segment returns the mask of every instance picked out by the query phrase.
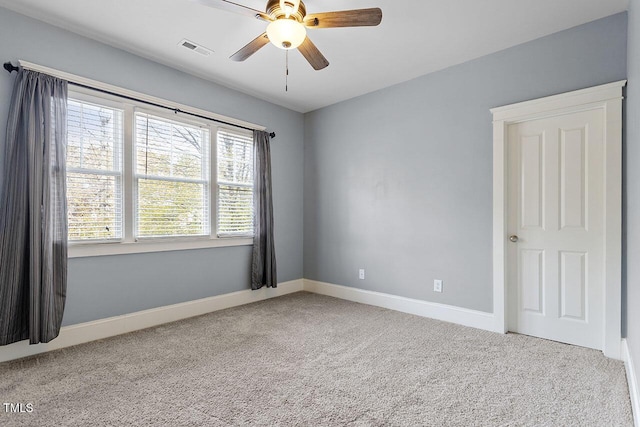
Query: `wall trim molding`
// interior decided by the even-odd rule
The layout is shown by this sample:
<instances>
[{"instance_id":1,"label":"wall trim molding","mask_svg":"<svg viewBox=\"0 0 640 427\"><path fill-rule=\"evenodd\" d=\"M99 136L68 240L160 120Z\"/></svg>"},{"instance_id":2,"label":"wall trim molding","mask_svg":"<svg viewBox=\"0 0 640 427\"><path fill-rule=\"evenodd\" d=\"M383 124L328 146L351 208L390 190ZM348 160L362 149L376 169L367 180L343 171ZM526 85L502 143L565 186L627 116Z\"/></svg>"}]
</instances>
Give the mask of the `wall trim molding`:
<instances>
[{"instance_id":1,"label":"wall trim molding","mask_svg":"<svg viewBox=\"0 0 640 427\"><path fill-rule=\"evenodd\" d=\"M630 396L634 420L634 424L636 427L640 427L640 386L634 364L633 363L633 359L629 351L628 343L626 339L622 339L622 358L625 365Z\"/></svg>"},{"instance_id":2,"label":"wall trim molding","mask_svg":"<svg viewBox=\"0 0 640 427\"><path fill-rule=\"evenodd\" d=\"M511 123L527 120L542 118L555 115L566 108L579 105L587 109L591 109L593 104L600 106L603 101L608 101L623 100L622 93L620 89L626 85L627 80L622 80L601 85L563 93L527 101L520 102L490 109L494 121L503 121L507 120Z\"/></svg>"},{"instance_id":3,"label":"wall trim molding","mask_svg":"<svg viewBox=\"0 0 640 427\"><path fill-rule=\"evenodd\" d=\"M108 318L62 327L59 336L50 342L45 344L29 345L27 340L0 347L0 362L8 361L76 345L123 334L201 315L224 309L256 302L296 292L303 291L303 279L280 283L277 288L265 288L255 291L249 289L206 298L150 309Z\"/></svg>"},{"instance_id":4,"label":"wall trim molding","mask_svg":"<svg viewBox=\"0 0 640 427\"><path fill-rule=\"evenodd\" d=\"M63 327L58 337L49 343L43 344L29 345L27 340L0 347L0 363L128 333L225 309L270 299L297 292L304 291L383 308L497 333L505 333L496 321L494 314L455 306L351 287L306 279L298 279L278 284L278 288L263 288L257 291L245 290L136 312ZM636 426L640 427L640 389L626 341L621 341L622 355L626 369Z\"/></svg>"},{"instance_id":5,"label":"wall trim molding","mask_svg":"<svg viewBox=\"0 0 640 427\"><path fill-rule=\"evenodd\" d=\"M485 330L503 333L503 331L495 329L495 321L493 313L484 312L448 305L421 300L345 286L304 279L304 290L310 292L356 302L380 307L420 316Z\"/></svg>"}]
</instances>

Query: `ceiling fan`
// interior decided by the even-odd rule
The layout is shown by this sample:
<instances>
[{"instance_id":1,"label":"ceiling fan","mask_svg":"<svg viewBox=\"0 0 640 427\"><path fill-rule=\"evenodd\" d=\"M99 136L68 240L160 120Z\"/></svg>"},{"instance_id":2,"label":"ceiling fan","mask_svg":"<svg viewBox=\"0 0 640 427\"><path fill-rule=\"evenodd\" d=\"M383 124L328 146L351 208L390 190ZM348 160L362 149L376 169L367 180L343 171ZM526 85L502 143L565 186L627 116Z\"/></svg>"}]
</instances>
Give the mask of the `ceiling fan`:
<instances>
[{"instance_id":1,"label":"ceiling fan","mask_svg":"<svg viewBox=\"0 0 640 427\"><path fill-rule=\"evenodd\" d=\"M328 61L308 37L306 33L306 28L329 28L344 27L377 26L382 21L382 12L380 8L374 8L307 14L305 3L300 0L268 0L266 6L265 13L231 1L223 0L192 0L201 4L216 8L240 13L269 22L265 32L250 42L229 58L235 61L244 61L270 42L280 49L290 50L297 48L315 70L320 70L325 68L329 65Z\"/></svg>"}]
</instances>

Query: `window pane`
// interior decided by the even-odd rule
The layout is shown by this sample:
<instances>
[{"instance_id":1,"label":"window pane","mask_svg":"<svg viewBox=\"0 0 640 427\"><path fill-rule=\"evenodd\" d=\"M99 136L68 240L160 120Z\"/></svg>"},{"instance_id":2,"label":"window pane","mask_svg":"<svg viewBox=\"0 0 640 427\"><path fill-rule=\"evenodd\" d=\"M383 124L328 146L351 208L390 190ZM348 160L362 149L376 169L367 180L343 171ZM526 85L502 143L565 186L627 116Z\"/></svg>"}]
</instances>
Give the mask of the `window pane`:
<instances>
[{"instance_id":1,"label":"window pane","mask_svg":"<svg viewBox=\"0 0 640 427\"><path fill-rule=\"evenodd\" d=\"M137 218L136 237L190 236L199 235L208 235L210 231L209 222L209 130L205 128L143 113L135 113L135 126L136 174L138 179L136 212Z\"/></svg>"},{"instance_id":2,"label":"window pane","mask_svg":"<svg viewBox=\"0 0 640 427\"><path fill-rule=\"evenodd\" d=\"M208 172L207 167L207 149L209 130L145 114L137 113L136 118L136 145L137 173L141 175L203 179Z\"/></svg>"},{"instance_id":3,"label":"window pane","mask_svg":"<svg viewBox=\"0 0 640 427\"><path fill-rule=\"evenodd\" d=\"M68 100L68 130L67 153L67 168L74 168L109 170L114 170L119 168L120 153L122 132L122 111L86 103L82 103L74 100Z\"/></svg>"},{"instance_id":4,"label":"window pane","mask_svg":"<svg viewBox=\"0 0 640 427\"><path fill-rule=\"evenodd\" d=\"M253 184L253 138L249 135L224 131L218 132L218 181L226 183Z\"/></svg>"},{"instance_id":5,"label":"window pane","mask_svg":"<svg viewBox=\"0 0 640 427\"><path fill-rule=\"evenodd\" d=\"M233 235L251 235L253 232L253 192L251 187L236 187L220 185L218 192L219 196L218 205L218 236Z\"/></svg>"},{"instance_id":6,"label":"window pane","mask_svg":"<svg viewBox=\"0 0 640 427\"><path fill-rule=\"evenodd\" d=\"M208 235L208 204L206 194L206 186L202 184L146 179L138 179L138 226L137 235L141 237Z\"/></svg>"},{"instance_id":7,"label":"window pane","mask_svg":"<svg viewBox=\"0 0 640 427\"><path fill-rule=\"evenodd\" d=\"M121 208L119 193L120 185L120 177L77 173L67 173L67 180L68 219L69 227L69 240L106 239L122 238L122 223L120 214Z\"/></svg>"},{"instance_id":8,"label":"window pane","mask_svg":"<svg viewBox=\"0 0 640 427\"><path fill-rule=\"evenodd\" d=\"M70 99L68 103L67 182L69 241L113 239L121 239L123 234L122 209L122 157L123 135L123 110Z\"/></svg>"},{"instance_id":9,"label":"window pane","mask_svg":"<svg viewBox=\"0 0 640 427\"><path fill-rule=\"evenodd\" d=\"M218 226L217 235L222 237L236 235L253 235L253 138L250 134L225 130L220 130L217 135L218 191Z\"/></svg>"}]
</instances>

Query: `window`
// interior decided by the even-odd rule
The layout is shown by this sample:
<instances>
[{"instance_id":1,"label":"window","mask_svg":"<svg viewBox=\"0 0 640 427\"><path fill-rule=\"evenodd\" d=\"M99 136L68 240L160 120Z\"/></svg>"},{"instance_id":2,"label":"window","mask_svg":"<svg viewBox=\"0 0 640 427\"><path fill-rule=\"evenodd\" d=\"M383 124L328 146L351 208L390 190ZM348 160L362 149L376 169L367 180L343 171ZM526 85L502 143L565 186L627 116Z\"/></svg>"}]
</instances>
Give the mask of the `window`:
<instances>
[{"instance_id":1,"label":"window","mask_svg":"<svg viewBox=\"0 0 640 427\"><path fill-rule=\"evenodd\" d=\"M67 181L68 195L68 218L69 240L104 240L121 239L123 235L122 200L122 183L123 179L122 156L123 132L123 111L108 107L70 99L68 103Z\"/></svg>"},{"instance_id":2,"label":"window","mask_svg":"<svg viewBox=\"0 0 640 427\"><path fill-rule=\"evenodd\" d=\"M217 142L218 148L217 160L218 166L218 236L253 235L253 137L248 135L225 130L220 130L218 134Z\"/></svg>"},{"instance_id":3,"label":"window","mask_svg":"<svg viewBox=\"0 0 640 427\"><path fill-rule=\"evenodd\" d=\"M153 250L152 245L169 245L160 250L242 244L249 244L253 231L253 138L251 132L228 127L221 127L210 121L171 113L111 96L94 96L89 90L80 92L70 91L68 106L67 189L69 219L69 241L76 244L97 243L120 243L141 245L148 249L104 250L105 245L77 246L87 248L103 248L89 254L123 253Z\"/></svg>"},{"instance_id":4,"label":"window","mask_svg":"<svg viewBox=\"0 0 640 427\"><path fill-rule=\"evenodd\" d=\"M210 180L208 146L209 148L209 129L181 123L144 113L135 113L136 196L136 237L193 236L209 235L209 184Z\"/></svg>"}]
</instances>

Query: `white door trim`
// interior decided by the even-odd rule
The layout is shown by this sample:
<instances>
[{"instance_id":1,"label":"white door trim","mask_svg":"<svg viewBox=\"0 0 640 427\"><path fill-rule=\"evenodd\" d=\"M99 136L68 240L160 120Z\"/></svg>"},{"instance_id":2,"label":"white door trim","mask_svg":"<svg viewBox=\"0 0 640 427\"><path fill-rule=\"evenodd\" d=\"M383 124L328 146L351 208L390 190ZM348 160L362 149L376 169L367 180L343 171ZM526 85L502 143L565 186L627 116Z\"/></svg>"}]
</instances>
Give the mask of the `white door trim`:
<instances>
[{"instance_id":1,"label":"white door trim","mask_svg":"<svg viewBox=\"0 0 640 427\"><path fill-rule=\"evenodd\" d=\"M605 223L605 289L603 297L605 302L604 336L603 351L606 356L617 359L621 358L621 235L622 209L622 90L626 83L626 79L613 83L491 109L493 116L493 302L495 322L495 331L503 333L507 332L507 238L507 221L508 217L507 196L507 128L511 124L585 110L602 109L605 116L605 181L606 216Z\"/></svg>"}]
</instances>

